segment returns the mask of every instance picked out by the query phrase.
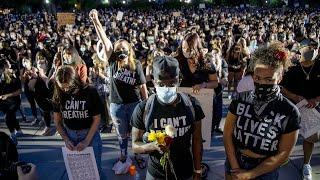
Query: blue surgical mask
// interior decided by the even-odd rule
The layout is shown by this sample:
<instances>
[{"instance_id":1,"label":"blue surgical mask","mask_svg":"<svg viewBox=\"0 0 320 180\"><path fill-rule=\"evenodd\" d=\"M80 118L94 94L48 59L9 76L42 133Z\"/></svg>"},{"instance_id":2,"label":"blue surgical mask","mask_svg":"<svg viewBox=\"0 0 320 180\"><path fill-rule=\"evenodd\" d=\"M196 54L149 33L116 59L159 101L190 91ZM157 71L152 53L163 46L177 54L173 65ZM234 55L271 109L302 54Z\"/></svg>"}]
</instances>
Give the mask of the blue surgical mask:
<instances>
[{"instance_id":1,"label":"blue surgical mask","mask_svg":"<svg viewBox=\"0 0 320 180\"><path fill-rule=\"evenodd\" d=\"M156 86L156 92L158 99L162 102L166 104L169 104L175 101L177 97L177 87L162 87Z\"/></svg>"}]
</instances>

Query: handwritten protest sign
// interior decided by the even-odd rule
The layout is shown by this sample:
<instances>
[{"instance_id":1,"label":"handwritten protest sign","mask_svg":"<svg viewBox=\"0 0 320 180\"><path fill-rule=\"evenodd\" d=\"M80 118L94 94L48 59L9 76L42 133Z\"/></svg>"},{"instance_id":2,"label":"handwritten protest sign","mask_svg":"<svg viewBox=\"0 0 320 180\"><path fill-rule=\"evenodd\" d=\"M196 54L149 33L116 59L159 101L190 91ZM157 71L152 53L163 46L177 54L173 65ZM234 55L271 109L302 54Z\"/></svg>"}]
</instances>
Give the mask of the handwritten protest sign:
<instances>
[{"instance_id":1,"label":"handwritten protest sign","mask_svg":"<svg viewBox=\"0 0 320 180\"><path fill-rule=\"evenodd\" d=\"M70 24L71 25L75 24L75 14L73 13L57 13L57 17L58 29L61 26Z\"/></svg>"}]
</instances>

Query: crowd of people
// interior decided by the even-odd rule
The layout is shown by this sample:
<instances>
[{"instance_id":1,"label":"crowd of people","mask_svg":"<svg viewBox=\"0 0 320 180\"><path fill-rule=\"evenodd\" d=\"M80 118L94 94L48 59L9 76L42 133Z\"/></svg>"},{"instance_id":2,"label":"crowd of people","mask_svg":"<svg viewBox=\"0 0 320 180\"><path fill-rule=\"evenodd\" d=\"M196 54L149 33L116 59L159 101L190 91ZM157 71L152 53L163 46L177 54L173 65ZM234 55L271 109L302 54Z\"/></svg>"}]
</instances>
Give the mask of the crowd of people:
<instances>
[{"instance_id":1,"label":"crowd of people","mask_svg":"<svg viewBox=\"0 0 320 180\"><path fill-rule=\"evenodd\" d=\"M227 158L226 163L226 179L277 179L279 167L287 161L296 143L300 127L304 127L303 115L295 105L305 99L307 109L319 108L320 90L316 84L320 84L319 40L320 12L316 10L268 9L204 9L182 8L177 14L177 10L125 10L121 21L116 18L118 10L112 9L76 13L75 25L60 26L54 14L43 12L32 14L11 13L0 18L0 109L5 115L5 119L13 143L18 144L18 137L23 135L15 112L24 113L21 106L21 93L25 94L32 110L33 119L29 122L31 126L44 125L42 136L52 135L57 131L64 141L68 149L80 151L89 146L93 147L100 175L101 165L102 142L99 132L110 132L113 126L117 135L120 149L119 157L113 168L116 174L122 174L130 165L131 160L128 155L128 143L131 136L136 160L140 168L148 168L147 179L201 179L201 157L202 153L201 120L205 117L200 104L194 97L177 92L177 87L190 87L196 95L201 93L201 89L212 89L216 95L208 100L213 101L212 132L222 133L221 124L223 105L223 92L226 88L228 98L232 99L223 133ZM177 131L181 130L170 147L172 154L173 168L163 169L159 163L163 149L156 143L145 141L145 133L164 130L173 118L179 121L173 124ZM312 180L312 170L310 163L314 143L319 140L319 130L303 137L304 156L303 177L307 180ZM148 163L138 154L149 153L150 157ZM41 117L37 113L37 106L41 111Z\"/></svg>"}]
</instances>

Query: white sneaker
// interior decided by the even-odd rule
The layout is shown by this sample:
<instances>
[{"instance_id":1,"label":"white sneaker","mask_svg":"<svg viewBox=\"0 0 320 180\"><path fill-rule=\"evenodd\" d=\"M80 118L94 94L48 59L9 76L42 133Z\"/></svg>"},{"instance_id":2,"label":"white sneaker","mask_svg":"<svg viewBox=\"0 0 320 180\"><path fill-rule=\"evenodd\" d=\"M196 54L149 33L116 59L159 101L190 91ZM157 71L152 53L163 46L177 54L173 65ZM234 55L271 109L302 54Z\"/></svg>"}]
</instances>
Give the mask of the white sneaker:
<instances>
[{"instance_id":1,"label":"white sneaker","mask_svg":"<svg viewBox=\"0 0 320 180\"><path fill-rule=\"evenodd\" d=\"M24 133L20 130L19 130L15 132L15 135L18 137L20 137L24 135Z\"/></svg>"},{"instance_id":2,"label":"white sneaker","mask_svg":"<svg viewBox=\"0 0 320 180\"><path fill-rule=\"evenodd\" d=\"M312 167L308 164L304 164L303 169L303 180L312 180Z\"/></svg>"}]
</instances>

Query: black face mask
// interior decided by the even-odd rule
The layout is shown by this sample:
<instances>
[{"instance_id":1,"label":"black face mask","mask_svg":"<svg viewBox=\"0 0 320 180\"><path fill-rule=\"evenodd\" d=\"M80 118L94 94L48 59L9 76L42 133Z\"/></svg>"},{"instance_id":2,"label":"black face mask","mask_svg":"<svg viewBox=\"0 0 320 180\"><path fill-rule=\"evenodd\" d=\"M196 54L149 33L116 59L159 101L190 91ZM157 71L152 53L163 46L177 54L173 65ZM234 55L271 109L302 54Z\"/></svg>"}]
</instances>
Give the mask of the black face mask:
<instances>
[{"instance_id":1,"label":"black face mask","mask_svg":"<svg viewBox=\"0 0 320 180\"><path fill-rule=\"evenodd\" d=\"M255 91L254 92L257 99L257 100L262 101L267 101L271 100L275 97L279 90L279 86L276 84L264 84L254 83L255 87Z\"/></svg>"},{"instance_id":2,"label":"black face mask","mask_svg":"<svg viewBox=\"0 0 320 180\"><path fill-rule=\"evenodd\" d=\"M129 53L128 51L116 51L115 54L118 59L122 60L128 57Z\"/></svg>"}]
</instances>

